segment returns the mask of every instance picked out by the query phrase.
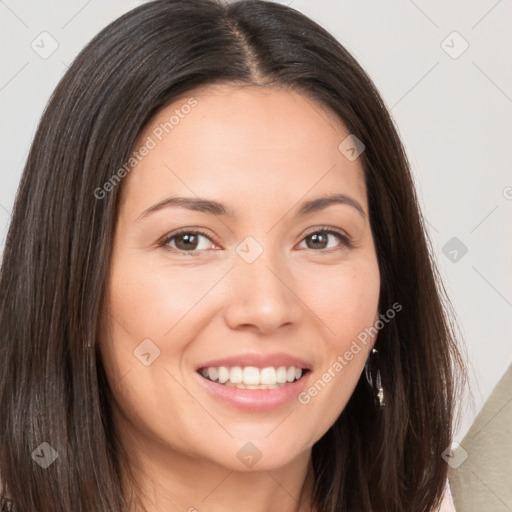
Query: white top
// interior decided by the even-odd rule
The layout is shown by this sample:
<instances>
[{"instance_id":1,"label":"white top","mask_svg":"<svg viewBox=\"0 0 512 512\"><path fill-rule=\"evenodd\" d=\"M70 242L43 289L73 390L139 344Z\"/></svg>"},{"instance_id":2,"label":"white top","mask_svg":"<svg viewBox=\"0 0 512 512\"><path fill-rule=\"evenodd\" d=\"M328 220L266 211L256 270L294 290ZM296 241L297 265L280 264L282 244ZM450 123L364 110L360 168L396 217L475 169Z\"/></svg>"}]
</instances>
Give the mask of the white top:
<instances>
[{"instance_id":1,"label":"white top","mask_svg":"<svg viewBox=\"0 0 512 512\"><path fill-rule=\"evenodd\" d=\"M452 497L452 496L448 480L447 479L444 496L440 507L438 512L456 512Z\"/></svg>"}]
</instances>

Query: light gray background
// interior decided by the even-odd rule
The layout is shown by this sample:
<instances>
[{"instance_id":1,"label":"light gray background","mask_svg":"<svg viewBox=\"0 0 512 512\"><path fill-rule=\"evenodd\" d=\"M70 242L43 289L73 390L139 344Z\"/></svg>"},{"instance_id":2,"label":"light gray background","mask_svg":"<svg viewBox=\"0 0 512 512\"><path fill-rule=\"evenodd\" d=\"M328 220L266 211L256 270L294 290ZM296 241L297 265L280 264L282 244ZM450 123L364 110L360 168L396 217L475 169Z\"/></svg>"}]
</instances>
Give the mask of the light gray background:
<instances>
[{"instance_id":1,"label":"light gray background","mask_svg":"<svg viewBox=\"0 0 512 512\"><path fill-rule=\"evenodd\" d=\"M394 118L409 155L430 234L447 290L456 309L467 349L474 403L468 401L456 438L461 440L494 387L512 361L512 293L511 238L512 184L511 166L512 121L512 58L512 3L508 0L459 1L455 2L398 0L388 1L282 0L287 4L308 15L333 33L355 57L375 82ZM54 87L80 49L109 22L142 2L132 1L67 0L29 1L0 0L0 114L2 129L0 140L0 245L2 249L19 180L36 125ZM42 52L51 50L52 37L59 46L48 58L42 58L30 45ZM457 238L454 246L446 245L453 237ZM462 255L461 244L467 247L467 253Z\"/></svg>"}]
</instances>

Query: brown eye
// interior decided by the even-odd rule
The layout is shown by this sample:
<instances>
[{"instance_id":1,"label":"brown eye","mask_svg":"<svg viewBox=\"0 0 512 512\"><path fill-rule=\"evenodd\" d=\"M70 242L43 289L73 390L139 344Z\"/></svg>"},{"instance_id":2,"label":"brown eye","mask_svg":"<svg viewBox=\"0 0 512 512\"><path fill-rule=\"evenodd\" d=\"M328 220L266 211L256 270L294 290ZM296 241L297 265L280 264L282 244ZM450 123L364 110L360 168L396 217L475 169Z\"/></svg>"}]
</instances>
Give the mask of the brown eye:
<instances>
[{"instance_id":1,"label":"brown eye","mask_svg":"<svg viewBox=\"0 0 512 512\"><path fill-rule=\"evenodd\" d=\"M178 253L187 254L193 256L199 255L207 249L211 247L212 240L207 234L201 231L193 230L183 230L171 234L160 242L159 246ZM343 233L331 229L317 229L304 237L307 247L305 248L319 251L317 252L325 251L329 252L338 248L351 247L351 242L349 237ZM329 247L330 239L336 238L342 243ZM211 244L205 244L201 249L201 239L209 240Z\"/></svg>"},{"instance_id":2,"label":"brown eye","mask_svg":"<svg viewBox=\"0 0 512 512\"><path fill-rule=\"evenodd\" d=\"M164 239L159 245L161 246L177 252L187 252L191 255L196 255L211 247L212 243L208 244L203 242L203 248L199 247L202 239L211 240L206 234L200 231L188 230L185 230L172 234Z\"/></svg>"},{"instance_id":3,"label":"brown eye","mask_svg":"<svg viewBox=\"0 0 512 512\"><path fill-rule=\"evenodd\" d=\"M341 242L342 247L347 247L351 246L349 237L335 230L329 229L321 229L323 230L318 230L307 235L304 239L306 243L308 249L319 250L326 250L328 251L336 248L336 245L329 247L329 237L337 237Z\"/></svg>"}]
</instances>

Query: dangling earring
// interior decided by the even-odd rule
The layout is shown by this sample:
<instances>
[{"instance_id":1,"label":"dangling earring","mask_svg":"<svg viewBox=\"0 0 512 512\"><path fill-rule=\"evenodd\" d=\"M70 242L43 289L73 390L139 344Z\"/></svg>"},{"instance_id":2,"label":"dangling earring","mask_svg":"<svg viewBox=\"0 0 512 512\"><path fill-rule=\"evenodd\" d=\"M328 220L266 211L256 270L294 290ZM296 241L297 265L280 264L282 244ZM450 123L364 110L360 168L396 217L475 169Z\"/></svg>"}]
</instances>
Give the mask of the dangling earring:
<instances>
[{"instance_id":1,"label":"dangling earring","mask_svg":"<svg viewBox=\"0 0 512 512\"><path fill-rule=\"evenodd\" d=\"M377 369L376 380L376 385L374 390L374 388L371 365L373 365L371 360L377 358L376 354L378 353L377 349L372 348L371 353L366 362L365 366L365 370L366 378L372 390L376 394L375 401L381 407L385 407L384 390L382 384L380 371L381 370Z\"/></svg>"}]
</instances>

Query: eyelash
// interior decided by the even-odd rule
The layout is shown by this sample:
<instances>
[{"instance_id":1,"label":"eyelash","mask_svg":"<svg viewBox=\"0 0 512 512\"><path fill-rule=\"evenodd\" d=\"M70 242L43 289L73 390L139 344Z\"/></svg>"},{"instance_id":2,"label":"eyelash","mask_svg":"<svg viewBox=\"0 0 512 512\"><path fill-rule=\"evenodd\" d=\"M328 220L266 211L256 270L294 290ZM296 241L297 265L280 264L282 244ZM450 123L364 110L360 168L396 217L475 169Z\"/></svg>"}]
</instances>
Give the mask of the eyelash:
<instances>
[{"instance_id":1,"label":"eyelash","mask_svg":"<svg viewBox=\"0 0 512 512\"><path fill-rule=\"evenodd\" d=\"M185 251L167 246L173 239L185 234L201 235L216 243L216 241L211 239L210 235L200 230L183 228L183 229L177 231L168 236L166 236L158 243L158 247L161 247L182 255L199 256L204 250L197 250ZM350 237L342 232L326 226L321 226L312 231L306 233L301 242L312 235L320 233L332 234L338 237L341 241L343 247L348 248L353 248L352 240ZM332 248L328 249L321 249L317 250L313 249L306 249L316 252L325 253L329 253L342 249L338 248Z\"/></svg>"}]
</instances>

